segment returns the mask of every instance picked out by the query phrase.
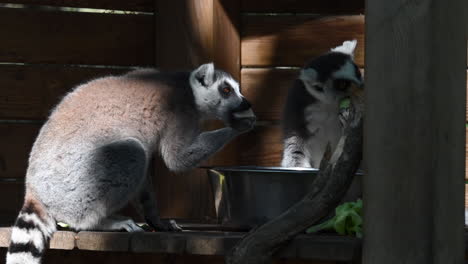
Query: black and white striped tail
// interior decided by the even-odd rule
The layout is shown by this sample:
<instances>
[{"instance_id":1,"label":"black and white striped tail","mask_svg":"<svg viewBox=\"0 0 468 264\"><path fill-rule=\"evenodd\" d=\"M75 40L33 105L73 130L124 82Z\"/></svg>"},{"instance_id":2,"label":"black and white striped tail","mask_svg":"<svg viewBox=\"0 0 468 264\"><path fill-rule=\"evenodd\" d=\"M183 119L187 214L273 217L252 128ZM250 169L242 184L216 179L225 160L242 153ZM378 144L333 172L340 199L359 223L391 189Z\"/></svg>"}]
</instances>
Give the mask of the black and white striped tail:
<instances>
[{"instance_id":1,"label":"black and white striped tail","mask_svg":"<svg viewBox=\"0 0 468 264\"><path fill-rule=\"evenodd\" d=\"M30 203L26 202L19 214L12 229L11 239L6 259L6 264L39 264L44 251L48 244L49 239L56 230L56 224L54 220L50 218L43 208L38 207L36 203Z\"/></svg>"}]
</instances>

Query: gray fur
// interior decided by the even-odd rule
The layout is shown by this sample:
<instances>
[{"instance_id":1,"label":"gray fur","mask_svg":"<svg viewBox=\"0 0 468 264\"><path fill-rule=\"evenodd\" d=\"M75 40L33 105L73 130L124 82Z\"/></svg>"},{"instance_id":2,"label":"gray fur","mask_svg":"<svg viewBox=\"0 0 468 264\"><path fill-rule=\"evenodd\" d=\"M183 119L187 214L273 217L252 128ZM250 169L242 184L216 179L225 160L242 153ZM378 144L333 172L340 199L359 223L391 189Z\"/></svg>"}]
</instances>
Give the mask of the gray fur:
<instances>
[{"instance_id":1,"label":"gray fur","mask_svg":"<svg viewBox=\"0 0 468 264\"><path fill-rule=\"evenodd\" d=\"M115 216L116 212L131 201L135 201L150 225L162 230L178 230L174 222L168 225L161 222L148 173L153 153L159 153L171 171L181 171L193 168L215 153L236 136L253 128L255 115L236 119L233 114L240 105L246 105L239 91L237 82L227 73L214 69L213 64L206 64L192 72L160 72L150 69L137 70L122 76L113 76L97 79L77 87L55 108L38 135L30 155L26 178L27 198L44 206L43 214L50 216L53 220L68 223L74 230L113 230L142 231L131 219ZM202 119L219 118L229 126L213 131L201 131L199 125ZM234 85L232 94L221 96L219 85ZM202 73L207 79L202 85L195 77Z\"/></svg>"}]
</instances>

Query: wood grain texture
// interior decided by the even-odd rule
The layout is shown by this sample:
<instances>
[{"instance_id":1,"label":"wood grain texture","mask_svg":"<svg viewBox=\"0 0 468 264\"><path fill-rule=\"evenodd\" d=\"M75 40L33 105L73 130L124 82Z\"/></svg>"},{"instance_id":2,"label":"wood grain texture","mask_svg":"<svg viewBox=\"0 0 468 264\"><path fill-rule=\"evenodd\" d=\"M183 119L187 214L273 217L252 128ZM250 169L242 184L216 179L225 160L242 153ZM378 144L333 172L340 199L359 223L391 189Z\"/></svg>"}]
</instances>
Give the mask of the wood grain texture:
<instances>
[{"instance_id":1,"label":"wood grain texture","mask_svg":"<svg viewBox=\"0 0 468 264\"><path fill-rule=\"evenodd\" d=\"M156 24L158 35L158 40L156 44L156 55L159 67L170 70L179 69L189 69L206 62L212 61L213 57L213 0L196 0L184 1L178 0L170 1L158 0L155 5L160 14L156 16Z\"/></svg>"},{"instance_id":2,"label":"wood grain texture","mask_svg":"<svg viewBox=\"0 0 468 264\"><path fill-rule=\"evenodd\" d=\"M189 251L185 254L168 254L165 252L155 253L161 247L151 249L151 253L117 252L94 251L82 250L58 250L48 249L45 253L44 263L63 263L64 258L70 264L86 263L91 264L115 263L118 264L131 263L186 264L221 264L225 263L223 257L218 255L197 255L196 251L201 251L204 247L205 251L200 253L213 253L213 246L223 249L230 244L224 242L234 237L239 240L239 235L214 235L193 234L177 235L173 233L146 233L144 234L136 234L135 236L153 237L151 240L154 244L156 238L165 241L171 241L178 240L179 236L183 242L180 249ZM349 255L349 251L357 248L359 241L347 238L323 237L325 238L301 236L288 247L293 254L280 254L281 257L276 258L271 264L335 264L335 261L317 260L311 259L310 255L320 256L332 256L335 252L342 256ZM0 248L0 255L5 256L6 252L6 248ZM294 258L294 255L304 255L305 259ZM0 229L0 242L1 236L3 230ZM192 248L192 244L197 248Z\"/></svg>"},{"instance_id":3,"label":"wood grain texture","mask_svg":"<svg viewBox=\"0 0 468 264\"><path fill-rule=\"evenodd\" d=\"M2 0L1 2L17 4L34 5L42 5L62 7L94 8L99 9L123 10L132 11L154 12L154 0L134 0L130 1L124 0L6 0L8 1Z\"/></svg>"},{"instance_id":4,"label":"wood grain texture","mask_svg":"<svg viewBox=\"0 0 468 264\"><path fill-rule=\"evenodd\" d=\"M364 195L366 202L364 213L364 223L363 264L405 263L464 263L464 233L463 212L464 200L465 144L466 130L464 126L466 110L466 40L465 36L466 16L464 12L467 1L442 1L409 3L404 0L377 0L366 2L366 106L365 151L368 177L364 177Z\"/></svg>"},{"instance_id":5,"label":"wood grain texture","mask_svg":"<svg viewBox=\"0 0 468 264\"><path fill-rule=\"evenodd\" d=\"M155 38L153 16L143 15L122 15L87 13L50 11L40 11L24 9L18 9L0 8L0 31L6 37L0 43L0 62L48 63L53 64L87 64L110 65L154 65L154 52Z\"/></svg>"},{"instance_id":6,"label":"wood grain texture","mask_svg":"<svg viewBox=\"0 0 468 264\"><path fill-rule=\"evenodd\" d=\"M240 77L240 32L240 2L232 0L213 0L213 45L214 50L213 53L213 58L216 66L228 72L238 81Z\"/></svg>"},{"instance_id":7,"label":"wood grain texture","mask_svg":"<svg viewBox=\"0 0 468 264\"><path fill-rule=\"evenodd\" d=\"M0 178L25 178L28 157L33 143L40 129L40 124L0 124Z\"/></svg>"},{"instance_id":8,"label":"wood grain texture","mask_svg":"<svg viewBox=\"0 0 468 264\"><path fill-rule=\"evenodd\" d=\"M282 133L279 126L258 126L252 131L239 137L234 143L239 145L240 152L238 154L238 165L272 166L280 166L280 163L282 155Z\"/></svg>"},{"instance_id":9,"label":"wood grain texture","mask_svg":"<svg viewBox=\"0 0 468 264\"><path fill-rule=\"evenodd\" d=\"M326 17L316 16L245 16L242 18L241 45L241 62L243 66L303 66L309 59L322 54L339 45L345 40L358 39L358 44L355 56L358 66L364 66L364 16L358 15L354 16L330 16Z\"/></svg>"},{"instance_id":10,"label":"wood grain texture","mask_svg":"<svg viewBox=\"0 0 468 264\"><path fill-rule=\"evenodd\" d=\"M272 69L250 68L244 68L241 72L241 85L243 95L252 103L253 109L259 120L280 120L287 94L289 89L298 75L299 70L291 69Z\"/></svg>"},{"instance_id":11,"label":"wood grain texture","mask_svg":"<svg viewBox=\"0 0 468 264\"><path fill-rule=\"evenodd\" d=\"M0 87L4 87L0 91L0 119L15 119L42 120L46 118L50 112L53 106L57 104L63 96L75 86L95 78L113 74L119 74L128 71L129 69L96 68L82 67L75 67L59 65L0 65Z\"/></svg>"},{"instance_id":12,"label":"wood grain texture","mask_svg":"<svg viewBox=\"0 0 468 264\"><path fill-rule=\"evenodd\" d=\"M242 0L242 12L254 12L259 13L263 12L270 13L308 13L331 14L357 14L365 12L364 11L365 0L341 0L321 1L299 0L254 0L256 1L248 0Z\"/></svg>"}]
</instances>

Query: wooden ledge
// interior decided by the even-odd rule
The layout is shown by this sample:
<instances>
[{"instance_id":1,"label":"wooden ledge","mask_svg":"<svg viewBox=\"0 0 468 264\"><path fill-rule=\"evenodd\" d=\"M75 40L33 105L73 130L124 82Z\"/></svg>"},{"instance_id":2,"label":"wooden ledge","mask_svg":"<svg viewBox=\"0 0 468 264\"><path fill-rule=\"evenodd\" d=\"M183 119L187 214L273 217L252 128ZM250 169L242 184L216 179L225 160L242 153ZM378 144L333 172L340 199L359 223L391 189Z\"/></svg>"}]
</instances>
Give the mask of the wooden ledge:
<instances>
[{"instance_id":1,"label":"wooden ledge","mask_svg":"<svg viewBox=\"0 0 468 264\"><path fill-rule=\"evenodd\" d=\"M53 249L70 250L75 249L97 251L131 252L140 253L158 253L181 254L210 255L223 255L239 241L246 233L242 232L224 232L214 231L198 232L186 231L178 233L166 232L127 233L123 232L90 232L84 231L76 233L69 231L59 231L54 234L49 247ZM284 258L311 259L321 260L344 261L350 261L354 260L360 256L361 246L361 242L358 238L330 235L306 235L304 234L297 237L278 253L277 257ZM0 247L8 247L11 232L11 228L0 228Z\"/></svg>"}]
</instances>

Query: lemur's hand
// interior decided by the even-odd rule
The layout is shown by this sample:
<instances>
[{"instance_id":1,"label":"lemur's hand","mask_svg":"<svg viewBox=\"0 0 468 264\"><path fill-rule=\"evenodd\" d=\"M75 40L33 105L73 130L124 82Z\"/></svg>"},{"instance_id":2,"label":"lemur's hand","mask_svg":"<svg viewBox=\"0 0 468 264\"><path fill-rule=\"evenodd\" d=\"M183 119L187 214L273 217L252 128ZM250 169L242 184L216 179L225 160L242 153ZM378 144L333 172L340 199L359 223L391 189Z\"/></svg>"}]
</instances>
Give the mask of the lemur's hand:
<instances>
[{"instance_id":1,"label":"lemur's hand","mask_svg":"<svg viewBox=\"0 0 468 264\"><path fill-rule=\"evenodd\" d=\"M256 119L255 115L244 116L236 115L236 113L233 113L230 119L229 126L233 128L235 130L240 133L244 133L249 131L253 129L256 121Z\"/></svg>"}]
</instances>

